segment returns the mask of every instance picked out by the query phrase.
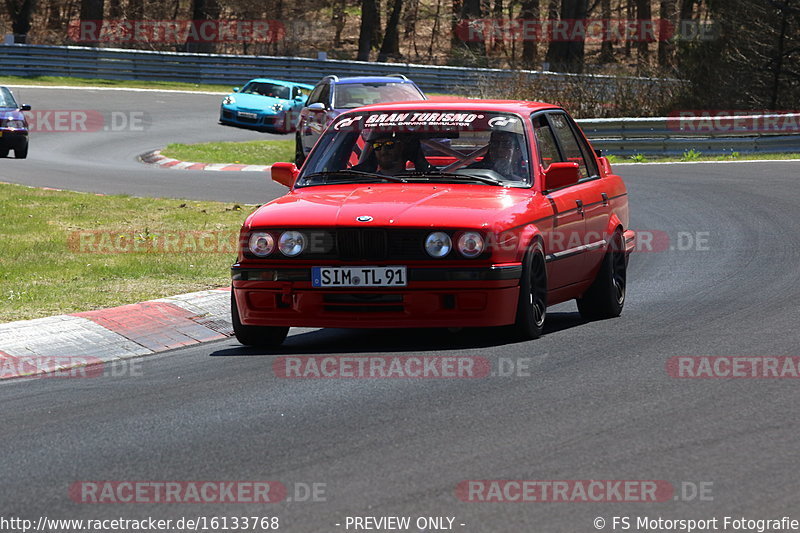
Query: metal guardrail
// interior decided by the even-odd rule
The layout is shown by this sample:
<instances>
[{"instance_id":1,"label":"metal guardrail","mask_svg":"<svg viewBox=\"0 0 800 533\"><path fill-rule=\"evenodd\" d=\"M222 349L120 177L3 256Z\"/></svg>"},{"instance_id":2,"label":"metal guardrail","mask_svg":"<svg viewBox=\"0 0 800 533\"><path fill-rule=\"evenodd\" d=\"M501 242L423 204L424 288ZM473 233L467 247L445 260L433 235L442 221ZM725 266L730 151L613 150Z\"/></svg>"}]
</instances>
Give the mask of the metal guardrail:
<instances>
[{"instance_id":1,"label":"metal guardrail","mask_svg":"<svg viewBox=\"0 0 800 533\"><path fill-rule=\"evenodd\" d=\"M335 74L342 76L403 74L414 80L425 92L448 92L456 88L471 88L486 80L504 80L522 74L549 80L555 85L567 79L579 78L590 84L601 86L613 78L608 76L495 69L482 69L461 67L314 59L295 57L207 54L67 46L0 44L0 71L6 75L27 76L43 75L114 79L177 81L194 83L239 85L243 82L258 76L282 79L288 76L294 81L314 84L325 75ZM675 81L644 78L630 78L648 84Z\"/></svg>"},{"instance_id":2,"label":"metal guardrail","mask_svg":"<svg viewBox=\"0 0 800 533\"><path fill-rule=\"evenodd\" d=\"M500 82L522 74L541 78L555 85L577 78L601 91L613 78L606 76L495 69L474 69L459 67L311 59L307 58L187 53L67 46L4 44L0 46L0 74L22 76L57 76L133 80L154 80L237 85L254 77L290 78L297 82L315 83L325 75L336 74L341 76L403 74L411 78L425 91L437 92L474 87L489 80ZM800 114L790 115L762 115L747 117L680 117L601 119L586 119L577 121L596 148L621 156L640 154L680 155L690 150L711 154L738 152L800 152ZM645 84L681 82L644 78L630 78Z\"/></svg>"},{"instance_id":3,"label":"metal guardrail","mask_svg":"<svg viewBox=\"0 0 800 533\"><path fill-rule=\"evenodd\" d=\"M609 119L583 119L577 121L595 148L620 156L643 154L679 155L691 150L706 154L757 153L800 152L800 113L796 114L670 117Z\"/></svg>"}]
</instances>

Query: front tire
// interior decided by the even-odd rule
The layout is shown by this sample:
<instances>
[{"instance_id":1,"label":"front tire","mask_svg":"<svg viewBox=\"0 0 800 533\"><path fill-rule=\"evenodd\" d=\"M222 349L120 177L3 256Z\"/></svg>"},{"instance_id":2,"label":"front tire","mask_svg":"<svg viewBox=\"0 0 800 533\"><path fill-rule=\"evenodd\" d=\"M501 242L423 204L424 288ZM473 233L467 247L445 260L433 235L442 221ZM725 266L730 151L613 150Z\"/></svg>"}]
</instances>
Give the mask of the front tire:
<instances>
[{"instance_id":1,"label":"front tire","mask_svg":"<svg viewBox=\"0 0 800 533\"><path fill-rule=\"evenodd\" d=\"M245 346L262 347L275 347L280 345L285 339L289 331L289 327L255 326L249 326L241 324L233 288L231 288L231 314L234 333L238 341Z\"/></svg>"},{"instance_id":2,"label":"front tire","mask_svg":"<svg viewBox=\"0 0 800 533\"><path fill-rule=\"evenodd\" d=\"M626 299L626 279L627 261L623 237L618 230L611 239L600 269L593 283L583 296L577 300L578 309L582 317L588 320L598 320L617 317L621 314Z\"/></svg>"},{"instance_id":3,"label":"front tire","mask_svg":"<svg viewBox=\"0 0 800 533\"><path fill-rule=\"evenodd\" d=\"M523 262L523 269L520 284L520 290L517 307L516 320L513 327L516 336L523 340L532 340L540 337L542 333L546 316L547 300L547 277L545 256L542 243L537 240L526 253Z\"/></svg>"},{"instance_id":4,"label":"front tire","mask_svg":"<svg viewBox=\"0 0 800 533\"><path fill-rule=\"evenodd\" d=\"M14 149L14 154L16 159L26 159L28 154L29 143L28 145L27 141L23 146Z\"/></svg>"}]
</instances>

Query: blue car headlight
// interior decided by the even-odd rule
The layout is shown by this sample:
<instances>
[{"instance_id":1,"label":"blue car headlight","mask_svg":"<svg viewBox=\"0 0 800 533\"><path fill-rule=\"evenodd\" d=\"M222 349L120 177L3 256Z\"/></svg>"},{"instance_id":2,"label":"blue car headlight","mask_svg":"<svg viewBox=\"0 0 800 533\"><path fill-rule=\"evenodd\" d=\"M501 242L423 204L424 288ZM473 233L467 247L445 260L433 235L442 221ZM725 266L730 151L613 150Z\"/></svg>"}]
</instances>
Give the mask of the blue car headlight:
<instances>
[{"instance_id":1,"label":"blue car headlight","mask_svg":"<svg viewBox=\"0 0 800 533\"><path fill-rule=\"evenodd\" d=\"M278 113L284 110L284 108L283 104L278 103L271 105L272 110L276 113Z\"/></svg>"},{"instance_id":2,"label":"blue car headlight","mask_svg":"<svg viewBox=\"0 0 800 533\"><path fill-rule=\"evenodd\" d=\"M232 95L228 95L223 98L222 103L224 105L228 105L235 104L235 99Z\"/></svg>"}]
</instances>

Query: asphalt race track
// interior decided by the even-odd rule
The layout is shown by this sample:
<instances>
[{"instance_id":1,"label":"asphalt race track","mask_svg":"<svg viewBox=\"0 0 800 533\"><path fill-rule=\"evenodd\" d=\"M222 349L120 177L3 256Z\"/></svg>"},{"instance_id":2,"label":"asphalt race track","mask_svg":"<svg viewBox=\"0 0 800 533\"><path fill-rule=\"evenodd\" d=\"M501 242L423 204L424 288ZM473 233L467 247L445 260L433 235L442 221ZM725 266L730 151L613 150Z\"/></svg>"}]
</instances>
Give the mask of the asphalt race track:
<instances>
[{"instance_id":1,"label":"asphalt race track","mask_svg":"<svg viewBox=\"0 0 800 533\"><path fill-rule=\"evenodd\" d=\"M119 377L19 380L0 383L2 411L0 494L4 515L28 518L154 518L257 516L279 516L281 532L344 532L346 516L454 516L453 529L466 532L591 532L599 516L611 532L613 516L706 520L726 516L762 519L797 518L798 382L792 379L677 379L667 374L666 361L675 356L800 356L800 275L799 162L619 167L629 186L633 228L654 233L655 250L638 252L630 262L627 305L621 318L584 324L572 303L551 308L544 337L533 342L509 343L496 331L410 331L299 330L274 354L243 348L231 339L138 359L135 371ZM105 93L104 106L151 102L154 121L148 133L110 138L102 148L88 138L35 135L29 161L0 160L1 180L85 190L249 201L256 194L271 199L279 190L245 173L211 173L151 169L132 160L136 153L177 140L243 139L261 135L214 126L215 96L168 95ZM489 359L495 369L515 365L513 375L471 379L280 379L272 370L277 355L471 355ZM67 493L74 482L91 480L274 480L285 484L293 501L270 504L78 504ZM480 503L459 501L455 488L464 480L664 480L676 488L675 499L654 503ZM63 108L88 104L94 96L66 90L57 94ZM303 502L303 486L324 483L324 494ZM25 90L25 101L40 107L46 91ZM121 169L111 174L117 156Z\"/></svg>"}]
</instances>

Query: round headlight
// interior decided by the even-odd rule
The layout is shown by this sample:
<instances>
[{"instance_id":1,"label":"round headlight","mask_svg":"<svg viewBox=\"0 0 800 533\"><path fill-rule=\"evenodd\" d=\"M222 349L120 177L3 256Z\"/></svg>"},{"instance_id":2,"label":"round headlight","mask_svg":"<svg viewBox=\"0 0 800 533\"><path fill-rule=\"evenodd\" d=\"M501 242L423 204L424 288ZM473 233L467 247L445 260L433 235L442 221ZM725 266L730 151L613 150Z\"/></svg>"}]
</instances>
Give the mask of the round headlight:
<instances>
[{"instance_id":1,"label":"round headlight","mask_svg":"<svg viewBox=\"0 0 800 533\"><path fill-rule=\"evenodd\" d=\"M223 98L222 104L225 105L230 105L235 103L235 99L232 95L228 95Z\"/></svg>"},{"instance_id":2,"label":"round headlight","mask_svg":"<svg viewBox=\"0 0 800 533\"><path fill-rule=\"evenodd\" d=\"M306 243L306 239L305 235L297 231L285 231L280 236L278 245L280 252L289 257L293 257L298 255L305 249Z\"/></svg>"},{"instance_id":3,"label":"round headlight","mask_svg":"<svg viewBox=\"0 0 800 533\"><path fill-rule=\"evenodd\" d=\"M459 237L457 245L460 253L467 258L474 258L480 255L484 250L485 246L485 242L482 236L476 232L465 232Z\"/></svg>"},{"instance_id":4,"label":"round headlight","mask_svg":"<svg viewBox=\"0 0 800 533\"><path fill-rule=\"evenodd\" d=\"M259 257L265 257L269 255L274 251L275 245L274 237L270 234L265 232L255 232L250 235L248 246L251 253Z\"/></svg>"},{"instance_id":5,"label":"round headlight","mask_svg":"<svg viewBox=\"0 0 800 533\"><path fill-rule=\"evenodd\" d=\"M276 113L280 112L284 109L282 104L278 103L274 104L273 104L272 108Z\"/></svg>"},{"instance_id":6,"label":"round headlight","mask_svg":"<svg viewBox=\"0 0 800 533\"><path fill-rule=\"evenodd\" d=\"M441 232L433 232L426 237L425 244L425 248L430 257L439 258L445 257L450 251L452 247L452 242L450 237L447 233Z\"/></svg>"}]
</instances>

